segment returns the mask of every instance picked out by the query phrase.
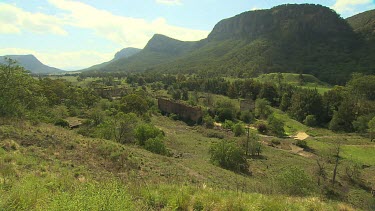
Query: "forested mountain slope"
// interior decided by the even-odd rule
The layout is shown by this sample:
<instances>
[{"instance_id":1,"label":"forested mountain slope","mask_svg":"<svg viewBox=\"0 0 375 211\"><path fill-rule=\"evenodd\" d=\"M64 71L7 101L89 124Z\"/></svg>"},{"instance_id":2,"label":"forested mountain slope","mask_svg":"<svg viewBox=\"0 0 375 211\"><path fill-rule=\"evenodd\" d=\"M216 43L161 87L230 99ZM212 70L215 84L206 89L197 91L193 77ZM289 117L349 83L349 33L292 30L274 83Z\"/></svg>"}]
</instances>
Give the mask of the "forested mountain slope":
<instances>
[{"instance_id":1,"label":"forested mountain slope","mask_svg":"<svg viewBox=\"0 0 375 211\"><path fill-rule=\"evenodd\" d=\"M121 59L106 66L101 70L110 71L142 71L149 70L176 73L193 73L200 72L209 75L227 75L243 77L256 76L263 73L280 72L286 72L312 74L322 80L334 84L343 84L350 76L352 72L374 73L375 65L366 55L371 55L373 50L367 47L367 42L353 30L351 26L334 11L324 6L308 4L289 4L275 7L271 9L245 12L234 17L220 21L206 39L195 42L183 42L160 35L155 35L141 52L130 58Z\"/></svg>"}]
</instances>

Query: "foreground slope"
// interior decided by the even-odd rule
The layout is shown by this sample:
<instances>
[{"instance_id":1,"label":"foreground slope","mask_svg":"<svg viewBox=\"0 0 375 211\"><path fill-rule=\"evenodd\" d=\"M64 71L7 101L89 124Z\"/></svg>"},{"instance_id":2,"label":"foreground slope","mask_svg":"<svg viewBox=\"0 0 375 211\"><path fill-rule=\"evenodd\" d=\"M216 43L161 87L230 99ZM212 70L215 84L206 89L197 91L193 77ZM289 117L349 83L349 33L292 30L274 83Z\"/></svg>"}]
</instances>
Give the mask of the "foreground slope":
<instances>
[{"instance_id":1,"label":"foreground slope","mask_svg":"<svg viewBox=\"0 0 375 211\"><path fill-rule=\"evenodd\" d=\"M220 21L206 39L195 42L182 42L160 35L156 35L150 40L145 49L135 56L130 58L121 59L107 66L102 70L111 71L139 71L152 70L177 73L194 73L201 72L212 75L255 76L263 73L278 72L286 72L312 74L321 80L332 83L343 83L353 71L374 74L373 60L363 59L363 49L366 48L366 44L345 20L329 8L318 5L305 4L299 5L290 4L275 7L271 9L245 12L236 16Z\"/></svg>"},{"instance_id":2,"label":"foreground slope","mask_svg":"<svg viewBox=\"0 0 375 211\"><path fill-rule=\"evenodd\" d=\"M5 56L0 56L0 63L1 63L5 62L5 58L9 58L14 60L18 62L18 64L28 70L32 73L39 74L44 74L61 73L65 72L65 71L52 67L46 65L41 62L33 55L7 55Z\"/></svg>"},{"instance_id":3,"label":"foreground slope","mask_svg":"<svg viewBox=\"0 0 375 211\"><path fill-rule=\"evenodd\" d=\"M20 121L10 121L2 119L0 143L0 182L0 209L11 210L75 210L79 209L90 210L158 210L162 209L169 210L179 209L188 210L235 210L239 209L252 210L268 209L275 210L353 210L350 206L343 203L331 202L324 202L316 197L288 197L280 195L268 195L252 193L247 193L224 189L211 183L195 183L191 178L200 179L199 174L207 175L203 171L196 175L188 175L192 172L186 164L190 157L182 158L182 164L179 159L156 155L134 146L126 146L105 140L86 138L76 134L72 131L46 124L34 125ZM232 182L241 176L225 170L215 167L216 178L210 178L224 185L223 175L230 175ZM179 124L178 128L187 127ZM159 120L165 123L165 118Z\"/></svg>"}]
</instances>

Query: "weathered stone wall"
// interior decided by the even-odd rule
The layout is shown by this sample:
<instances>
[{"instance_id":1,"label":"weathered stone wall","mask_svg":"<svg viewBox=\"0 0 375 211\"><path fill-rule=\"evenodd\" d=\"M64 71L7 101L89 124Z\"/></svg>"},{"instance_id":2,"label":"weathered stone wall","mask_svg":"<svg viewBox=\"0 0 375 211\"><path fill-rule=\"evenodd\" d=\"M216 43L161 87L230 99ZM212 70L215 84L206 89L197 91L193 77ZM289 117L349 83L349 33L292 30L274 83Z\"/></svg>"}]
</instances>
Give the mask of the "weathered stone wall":
<instances>
[{"instance_id":1,"label":"weathered stone wall","mask_svg":"<svg viewBox=\"0 0 375 211\"><path fill-rule=\"evenodd\" d=\"M178 115L182 118L186 120L190 120L196 122L201 120L203 114L202 110L198 107L192 107L181 103L175 102L172 101L167 99L159 98L158 101L158 107L162 112L169 113L173 113Z\"/></svg>"}]
</instances>

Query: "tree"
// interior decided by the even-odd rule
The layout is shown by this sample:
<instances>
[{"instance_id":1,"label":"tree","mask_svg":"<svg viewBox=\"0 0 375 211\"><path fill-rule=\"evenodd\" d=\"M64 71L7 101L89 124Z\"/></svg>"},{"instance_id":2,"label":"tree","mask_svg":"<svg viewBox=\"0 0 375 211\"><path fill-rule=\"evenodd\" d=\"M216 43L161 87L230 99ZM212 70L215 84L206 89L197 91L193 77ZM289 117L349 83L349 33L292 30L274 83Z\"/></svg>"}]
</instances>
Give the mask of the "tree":
<instances>
[{"instance_id":1,"label":"tree","mask_svg":"<svg viewBox=\"0 0 375 211\"><path fill-rule=\"evenodd\" d=\"M267 100L272 106L276 106L279 102L279 96L276 88L274 84L272 83L266 83L262 84L262 87L259 93L258 98L263 98Z\"/></svg>"},{"instance_id":2,"label":"tree","mask_svg":"<svg viewBox=\"0 0 375 211\"><path fill-rule=\"evenodd\" d=\"M332 181L332 187L334 187L336 181L337 169L339 164L340 158L341 146L341 142L339 141L337 141L334 146L333 151L333 156L335 160L335 164L333 172Z\"/></svg>"},{"instance_id":3,"label":"tree","mask_svg":"<svg viewBox=\"0 0 375 211\"><path fill-rule=\"evenodd\" d=\"M304 124L308 126L313 127L317 125L317 121L314 115L308 115L303 122Z\"/></svg>"},{"instance_id":4,"label":"tree","mask_svg":"<svg viewBox=\"0 0 375 211\"><path fill-rule=\"evenodd\" d=\"M247 172L248 170L248 164L244 154L243 150L237 147L235 143L226 141L227 140L223 140L218 143L214 144L210 147L211 162L222 167L223 168L237 172Z\"/></svg>"},{"instance_id":5,"label":"tree","mask_svg":"<svg viewBox=\"0 0 375 211\"><path fill-rule=\"evenodd\" d=\"M288 194L293 195L303 196L308 194L311 190L313 186L312 181L308 174L302 169L294 166L286 168L276 177L276 179L277 183L282 192L284 192Z\"/></svg>"},{"instance_id":6,"label":"tree","mask_svg":"<svg viewBox=\"0 0 375 211\"><path fill-rule=\"evenodd\" d=\"M40 91L40 87L32 77L28 75L26 71L22 67L18 66L14 60L10 59L5 59L5 64L0 63L0 116L22 116L31 109L35 109L46 103L45 102L45 98L41 95Z\"/></svg>"},{"instance_id":7,"label":"tree","mask_svg":"<svg viewBox=\"0 0 375 211\"><path fill-rule=\"evenodd\" d=\"M214 121L212 117L210 115L206 115L203 119L204 125L205 123L206 128L212 129L214 126Z\"/></svg>"},{"instance_id":8,"label":"tree","mask_svg":"<svg viewBox=\"0 0 375 211\"><path fill-rule=\"evenodd\" d=\"M268 118L268 127L271 131L274 134L278 137L283 137L285 134L284 126L284 122L277 118L273 115L270 115Z\"/></svg>"},{"instance_id":9,"label":"tree","mask_svg":"<svg viewBox=\"0 0 375 211\"><path fill-rule=\"evenodd\" d=\"M239 143L241 147L244 151L246 156L250 155L255 156L256 152L259 155L261 152L261 144L259 143L259 139L258 135L251 131L250 132L250 128L247 128L247 137L240 140L240 143Z\"/></svg>"},{"instance_id":10,"label":"tree","mask_svg":"<svg viewBox=\"0 0 375 211\"><path fill-rule=\"evenodd\" d=\"M142 97L138 95L134 94L130 94L130 95L125 96L121 99L121 103L122 103L120 107L121 111L128 113L132 112L137 114L140 115L146 113L149 108L147 101Z\"/></svg>"},{"instance_id":11,"label":"tree","mask_svg":"<svg viewBox=\"0 0 375 211\"><path fill-rule=\"evenodd\" d=\"M266 119L272 112L270 108L270 103L265 99L257 99L255 102L255 115L259 117L259 118Z\"/></svg>"},{"instance_id":12,"label":"tree","mask_svg":"<svg viewBox=\"0 0 375 211\"><path fill-rule=\"evenodd\" d=\"M234 120L235 115L236 111L236 109L234 105L229 101L218 101L216 107L216 113L219 119L219 121L223 122L226 120Z\"/></svg>"},{"instance_id":13,"label":"tree","mask_svg":"<svg viewBox=\"0 0 375 211\"><path fill-rule=\"evenodd\" d=\"M154 138L150 138L146 140L144 148L149 151L157 154L166 155L168 154L168 151L164 144L162 136L158 136Z\"/></svg>"},{"instance_id":14,"label":"tree","mask_svg":"<svg viewBox=\"0 0 375 211\"><path fill-rule=\"evenodd\" d=\"M366 133L369 128L368 125L369 121L375 116L374 114L369 114L371 115L365 115L359 116L356 120L352 122L352 124L356 132L362 133Z\"/></svg>"},{"instance_id":15,"label":"tree","mask_svg":"<svg viewBox=\"0 0 375 211\"><path fill-rule=\"evenodd\" d=\"M317 164L317 167L315 172L317 177L318 177L317 183L319 187L321 183L321 178L325 181L327 177L327 173L325 168L325 164L322 159L318 159L316 160Z\"/></svg>"},{"instance_id":16,"label":"tree","mask_svg":"<svg viewBox=\"0 0 375 211\"><path fill-rule=\"evenodd\" d=\"M131 113L125 114L121 112L119 112L115 117L115 125L114 125L116 129L115 132L115 138L118 142L123 144L126 143L130 143L134 141L134 129L135 127L138 123L138 119L136 115L137 114Z\"/></svg>"},{"instance_id":17,"label":"tree","mask_svg":"<svg viewBox=\"0 0 375 211\"><path fill-rule=\"evenodd\" d=\"M240 120L241 120L246 123L249 124L253 122L254 120L254 115L249 111L242 111L240 116Z\"/></svg>"},{"instance_id":18,"label":"tree","mask_svg":"<svg viewBox=\"0 0 375 211\"><path fill-rule=\"evenodd\" d=\"M323 111L322 101L322 97L318 92L317 90L301 89L297 91L294 91L291 101L291 105L289 108L289 114L295 119L300 122L301 122L309 115L314 115L318 121L321 121L321 119Z\"/></svg>"},{"instance_id":19,"label":"tree","mask_svg":"<svg viewBox=\"0 0 375 211\"><path fill-rule=\"evenodd\" d=\"M353 102L348 99L345 99L341 104L338 110L339 111L335 111L332 119L329 124L329 129L335 131L344 131L348 132L353 131L353 127L352 123L355 119L355 114L353 110L355 106Z\"/></svg>"},{"instance_id":20,"label":"tree","mask_svg":"<svg viewBox=\"0 0 375 211\"><path fill-rule=\"evenodd\" d=\"M135 130L135 136L138 141L138 144L142 146L144 146L146 141L149 139L152 139L157 137L164 134L163 133L163 132L154 126L149 124L142 124L138 126L137 126Z\"/></svg>"},{"instance_id":21,"label":"tree","mask_svg":"<svg viewBox=\"0 0 375 211\"><path fill-rule=\"evenodd\" d=\"M369 129L368 129L370 136L371 143L375 138L375 117L374 117L369 121L368 126Z\"/></svg>"},{"instance_id":22,"label":"tree","mask_svg":"<svg viewBox=\"0 0 375 211\"><path fill-rule=\"evenodd\" d=\"M237 137L242 135L245 134L245 130L242 124L240 123L238 123L234 125L233 128L234 135Z\"/></svg>"}]
</instances>

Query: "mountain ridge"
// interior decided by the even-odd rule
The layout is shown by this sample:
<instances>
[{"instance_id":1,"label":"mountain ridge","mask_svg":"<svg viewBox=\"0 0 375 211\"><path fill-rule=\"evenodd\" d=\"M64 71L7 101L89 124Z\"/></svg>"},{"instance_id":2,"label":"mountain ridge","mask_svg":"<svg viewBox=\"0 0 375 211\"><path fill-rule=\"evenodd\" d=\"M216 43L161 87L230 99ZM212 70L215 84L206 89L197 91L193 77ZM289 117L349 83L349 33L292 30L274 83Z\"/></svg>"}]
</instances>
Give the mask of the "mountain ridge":
<instances>
[{"instance_id":1,"label":"mountain ridge","mask_svg":"<svg viewBox=\"0 0 375 211\"><path fill-rule=\"evenodd\" d=\"M10 55L0 56L0 63L4 63L5 62L5 58L9 58L13 60L17 61L18 64L28 70L32 73L37 74L46 74L61 73L66 72L66 71L53 67L44 64L33 55L32 54L29 54L25 55Z\"/></svg>"},{"instance_id":2,"label":"mountain ridge","mask_svg":"<svg viewBox=\"0 0 375 211\"><path fill-rule=\"evenodd\" d=\"M227 19L218 22L206 39L193 42L183 42L161 35L154 35L143 50L133 57L118 60L106 66L105 71L111 72L120 71L132 72L152 70L170 73L195 73L200 72L205 74L218 76L255 77L260 74L275 72L285 72L311 74L326 82L334 84L342 84L349 79L353 71L374 74L373 62L362 57L366 44L347 22L331 9L320 5L310 4L287 4L264 10L248 11ZM366 49L367 53L374 50Z\"/></svg>"}]
</instances>

